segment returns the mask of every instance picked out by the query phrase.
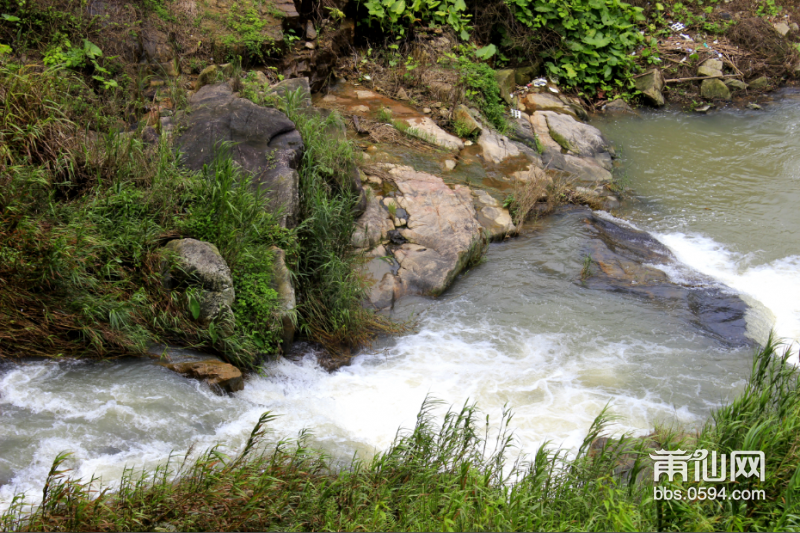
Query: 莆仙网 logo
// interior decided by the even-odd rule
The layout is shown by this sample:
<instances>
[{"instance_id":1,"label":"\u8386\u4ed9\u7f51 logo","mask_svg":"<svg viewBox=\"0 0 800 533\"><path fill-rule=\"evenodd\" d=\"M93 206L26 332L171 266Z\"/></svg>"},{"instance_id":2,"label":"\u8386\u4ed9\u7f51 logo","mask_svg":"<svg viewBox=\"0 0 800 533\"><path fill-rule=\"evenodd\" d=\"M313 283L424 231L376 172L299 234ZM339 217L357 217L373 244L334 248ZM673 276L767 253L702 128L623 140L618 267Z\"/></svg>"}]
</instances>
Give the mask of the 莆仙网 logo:
<instances>
[{"instance_id":1,"label":"\u8386\u4ed9\u7f51 logo","mask_svg":"<svg viewBox=\"0 0 800 533\"><path fill-rule=\"evenodd\" d=\"M648 456L654 461L654 481L659 481L662 475L666 475L669 481L673 481L675 475L680 474L684 481L688 481L689 462L696 462L694 473L694 481L719 482L728 480L735 481L742 477L746 478L755 477L761 481L765 481L765 456L763 451L734 451L730 455L722 454L718 455L716 451L712 451L709 458L709 450L700 449L691 453L679 449L674 451L658 450Z\"/></svg>"}]
</instances>

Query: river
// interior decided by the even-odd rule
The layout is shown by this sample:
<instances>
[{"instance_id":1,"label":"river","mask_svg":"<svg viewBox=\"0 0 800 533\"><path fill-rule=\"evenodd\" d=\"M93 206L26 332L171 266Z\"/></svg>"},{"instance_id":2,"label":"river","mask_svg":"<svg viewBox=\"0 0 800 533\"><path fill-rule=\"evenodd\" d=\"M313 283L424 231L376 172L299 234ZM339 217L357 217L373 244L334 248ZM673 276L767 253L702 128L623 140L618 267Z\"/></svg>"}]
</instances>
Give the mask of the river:
<instances>
[{"instance_id":1,"label":"river","mask_svg":"<svg viewBox=\"0 0 800 533\"><path fill-rule=\"evenodd\" d=\"M542 443L574 449L604 405L621 418L612 429L642 434L657 424L700 425L714 408L733 398L749 374L753 348L728 346L696 329L667 305L626 294L589 288L580 281L588 233L584 211L567 209L543 221L520 237L491 245L484 261L462 276L448 292L433 303L416 297L401 303L404 316L414 313L418 326L412 333L386 340L358 355L349 366L330 374L317 366L312 355L270 364L232 397L221 397L150 362L136 359L102 363L42 361L0 365L0 509L19 491L35 503L55 454L67 450L74 453L69 463L77 476L97 475L112 484L126 467L151 467L171 453L223 443L232 452L241 445L261 413L268 410L280 416L273 424L275 438L291 437L304 428L312 428L316 445L337 457L366 456L389 445L399 427L412 427L421 402L429 395L455 407L472 400L496 421L505 404L514 411L513 425L519 448L532 453ZM793 340L800 338L800 223L800 100L788 93L762 111L722 111L706 116L656 111L639 118L598 119L594 122L619 148L625 184L634 196L615 216L651 234L668 247L683 264L666 269L676 281L699 275L740 294L752 307L747 326L749 337L760 342L773 324L778 334Z\"/></svg>"}]
</instances>

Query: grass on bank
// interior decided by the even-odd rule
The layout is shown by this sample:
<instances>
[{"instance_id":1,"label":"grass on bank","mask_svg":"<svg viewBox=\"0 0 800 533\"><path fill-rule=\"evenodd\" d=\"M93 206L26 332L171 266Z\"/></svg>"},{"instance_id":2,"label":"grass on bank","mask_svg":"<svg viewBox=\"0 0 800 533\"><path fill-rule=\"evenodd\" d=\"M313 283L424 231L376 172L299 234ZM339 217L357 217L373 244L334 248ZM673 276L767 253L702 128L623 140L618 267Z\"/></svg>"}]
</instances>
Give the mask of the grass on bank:
<instances>
[{"instance_id":1,"label":"grass on bank","mask_svg":"<svg viewBox=\"0 0 800 533\"><path fill-rule=\"evenodd\" d=\"M43 504L31 510L19 497L0 520L3 530L44 531L269 531L409 530L414 531L526 531L715 530L726 531L791 530L800 528L800 462L797 453L800 442L800 401L797 368L786 361L788 357L772 339L755 354L752 375L742 393L730 404L715 411L706 425L695 435L663 430L646 438L597 439L608 430L611 419L605 411L597 418L575 457L543 447L532 457L517 458L510 429L511 413L504 413L499 431L490 437L487 424L473 405L447 413L439 423L432 414L437 402L426 400L411 431L399 433L392 446L369 461L355 460L345 469L332 468L327 458L308 448L308 432L296 440L268 444L265 438L271 414L262 415L242 453L230 458L217 446L192 463L173 459L169 465L139 476L127 471L117 492L98 491L68 477L64 454L57 458L45 485ZM736 450L762 450L766 456L766 480L749 479L713 484L715 488L764 490L765 499L747 501L687 500L654 502L648 455L653 447L674 450L703 448L728 454ZM676 477L674 482L661 481L663 487L686 490L699 484Z\"/></svg>"},{"instance_id":2,"label":"grass on bank","mask_svg":"<svg viewBox=\"0 0 800 533\"><path fill-rule=\"evenodd\" d=\"M295 231L279 227L276 217L265 211L263 194L224 156L202 173L187 172L169 144L146 145L137 132L122 131L121 109L87 85L80 76L61 69L45 69L0 63L0 357L105 357L143 353L155 342L169 342L215 350L241 368L253 368L264 355L277 352L281 326L272 279L272 245L285 250L299 282L298 320L306 335L336 348L343 344L367 341L379 330L390 330L389 323L377 319L360 305L364 286L352 271L357 259L348 248L354 225L352 210L356 195L346 186L354 156L351 144L322 133L327 123L321 119L294 114L308 148L300 170L304 221ZM193 319L182 291L165 291L160 280L164 256L159 250L168 240L189 237L215 243L232 270L237 297L234 307L237 328L227 338L215 324L204 327Z\"/></svg>"}]
</instances>

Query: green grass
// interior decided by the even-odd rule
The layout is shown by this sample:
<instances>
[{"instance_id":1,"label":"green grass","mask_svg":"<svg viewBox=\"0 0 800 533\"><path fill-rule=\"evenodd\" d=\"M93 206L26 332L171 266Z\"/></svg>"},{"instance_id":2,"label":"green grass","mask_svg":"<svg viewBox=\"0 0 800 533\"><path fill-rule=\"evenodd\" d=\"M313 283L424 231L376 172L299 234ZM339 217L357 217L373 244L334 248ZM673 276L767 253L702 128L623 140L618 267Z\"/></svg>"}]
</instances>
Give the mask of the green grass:
<instances>
[{"instance_id":1,"label":"green grass","mask_svg":"<svg viewBox=\"0 0 800 533\"><path fill-rule=\"evenodd\" d=\"M266 442L267 425L274 415L263 415L242 453L230 458L217 446L194 461L173 458L167 466L137 475L127 470L117 492L91 492L88 484L69 479L63 454L56 459L46 484L44 504L31 510L19 497L0 521L3 530L98 531L158 530L201 531L356 531L575 531L796 530L800 525L800 461L798 457L800 410L797 372L772 340L755 354L752 375L742 393L732 403L715 411L706 425L696 433L661 430L645 439L600 439L613 419L605 411L597 417L578 452L572 455L542 447L531 457L520 455L513 445L510 412L504 413L498 431L491 432L476 407L470 404L437 420L432 413L438 402L427 399L412 430L399 433L391 447L370 460L356 459L344 468L334 468L326 457L308 448L308 432L295 441ZM688 500L657 503L653 498L652 472L645 467L650 446L667 449L764 450L767 459L766 482L718 483L715 487L764 489L765 499L746 503ZM696 483L677 480L663 485L685 490Z\"/></svg>"}]
</instances>

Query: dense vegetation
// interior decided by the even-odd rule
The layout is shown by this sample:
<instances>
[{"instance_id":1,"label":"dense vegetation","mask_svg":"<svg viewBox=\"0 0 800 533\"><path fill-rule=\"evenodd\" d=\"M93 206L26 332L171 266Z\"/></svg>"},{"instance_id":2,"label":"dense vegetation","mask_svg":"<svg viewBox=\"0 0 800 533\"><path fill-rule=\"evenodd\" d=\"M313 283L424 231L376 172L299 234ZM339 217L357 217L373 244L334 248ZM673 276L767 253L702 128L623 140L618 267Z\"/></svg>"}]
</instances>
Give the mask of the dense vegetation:
<instances>
[{"instance_id":1,"label":"dense vegetation","mask_svg":"<svg viewBox=\"0 0 800 533\"><path fill-rule=\"evenodd\" d=\"M19 498L0 521L3 530L58 531L269 531L407 530L412 531L694 531L792 530L800 526L800 462L796 453L800 444L800 395L798 371L771 340L754 358L753 373L742 394L729 405L718 410L697 435L662 430L646 439L597 440L607 429L611 419L605 412L598 417L575 457L542 447L533 457L514 457L510 412L504 415L498 434L489 436L475 406L467 405L437 422L432 414L437 402L425 401L412 432L400 433L391 448L367 461L357 460L344 469L333 468L327 458L309 449L306 433L296 441L266 442L267 426L273 415L263 415L242 452L229 458L220 447L209 450L194 462L172 459L169 464L150 473L126 473L117 492L95 492L88 483L69 479L64 454L55 460L44 490L44 502L31 513ZM750 478L743 484L725 482L713 484L714 488L764 490L765 498L746 501L690 500L655 502L647 456L652 447L673 450L703 448L729 454L735 450L761 450L766 454L766 481ZM662 487L685 490L702 485L676 477L674 483L662 478Z\"/></svg>"}]
</instances>

